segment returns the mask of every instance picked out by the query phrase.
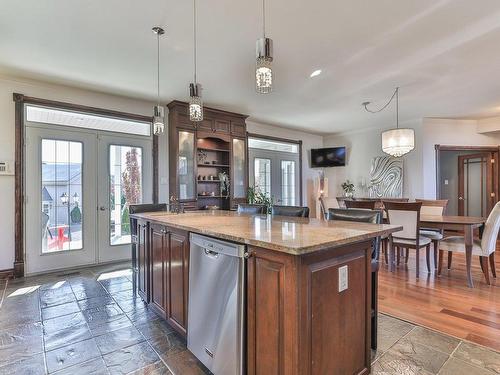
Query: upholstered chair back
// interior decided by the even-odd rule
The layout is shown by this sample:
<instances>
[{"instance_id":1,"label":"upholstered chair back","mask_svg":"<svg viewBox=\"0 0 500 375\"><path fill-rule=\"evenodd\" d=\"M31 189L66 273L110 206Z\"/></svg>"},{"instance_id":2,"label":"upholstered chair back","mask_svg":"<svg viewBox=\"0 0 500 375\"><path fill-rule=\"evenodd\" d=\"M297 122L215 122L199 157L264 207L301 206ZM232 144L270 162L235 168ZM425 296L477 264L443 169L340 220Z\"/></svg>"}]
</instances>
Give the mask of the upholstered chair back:
<instances>
[{"instance_id":1,"label":"upholstered chair back","mask_svg":"<svg viewBox=\"0 0 500 375\"><path fill-rule=\"evenodd\" d=\"M414 201L423 203L422 204L421 211L421 215L425 215L440 216L444 215L446 208L448 204L448 200L433 200L417 199Z\"/></svg>"},{"instance_id":2,"label":"upholstered chair back","mask_svg":"<svg viewBox=\"0 0 500 375\"><path fill-rule=\"evenodd\" d=\"M481 241L481 245L483 256L488 256L493 253L496 249L496 242L498 234L500 227L500 202L497 202L491 211L487 219Z\"/></svg>"},{"instance_id":3,"label":"upholstered chair back","mask_svg":"<svg viewBox=\"0 0 500 375\"><path fill-rule=\"evenodd\" d=\"M419 232L420 211L422 204L421 202L409 203L384 202L384 206L386 210L389 223L391 224L403 226L403 230L394 233L393 237L413 240L417 239Z\"/></svg>"}]
</instances>

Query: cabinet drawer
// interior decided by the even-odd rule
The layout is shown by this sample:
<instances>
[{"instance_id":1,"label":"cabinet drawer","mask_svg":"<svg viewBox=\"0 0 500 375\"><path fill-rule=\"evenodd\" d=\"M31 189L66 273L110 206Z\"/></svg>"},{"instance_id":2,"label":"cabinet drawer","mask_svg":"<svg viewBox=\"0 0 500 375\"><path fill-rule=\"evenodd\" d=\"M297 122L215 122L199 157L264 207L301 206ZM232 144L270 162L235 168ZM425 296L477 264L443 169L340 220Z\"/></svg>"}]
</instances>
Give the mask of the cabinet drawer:
<instances>
[{"instance_id":1,"label":"cabinet drawer","mask_svg":"<svg viewBox=\"0 0 500 375\"><path fill-rule=\"evenodd\" d=\"M231 121L231 134L237 136L246 136L246 124L243 122L241 122Z\"/></svg>"}]
</instances>

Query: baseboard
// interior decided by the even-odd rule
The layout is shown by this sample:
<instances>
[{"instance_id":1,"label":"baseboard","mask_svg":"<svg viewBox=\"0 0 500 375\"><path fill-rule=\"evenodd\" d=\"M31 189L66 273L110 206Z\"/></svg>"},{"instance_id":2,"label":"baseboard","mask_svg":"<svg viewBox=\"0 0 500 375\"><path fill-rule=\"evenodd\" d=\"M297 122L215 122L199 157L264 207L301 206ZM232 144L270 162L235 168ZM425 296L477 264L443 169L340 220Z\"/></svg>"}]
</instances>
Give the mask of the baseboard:
<instances>
[{"instance_id":1,"label":"baseboard","mask_svg":"<svg viewBox=\"0 0 500 375\"><path fill-rule=\"evenodd\" d=\"M6 269L4 270L0 270L0 279L10 279L14 277L14 269Z\"/></svg>"}]
</instances>

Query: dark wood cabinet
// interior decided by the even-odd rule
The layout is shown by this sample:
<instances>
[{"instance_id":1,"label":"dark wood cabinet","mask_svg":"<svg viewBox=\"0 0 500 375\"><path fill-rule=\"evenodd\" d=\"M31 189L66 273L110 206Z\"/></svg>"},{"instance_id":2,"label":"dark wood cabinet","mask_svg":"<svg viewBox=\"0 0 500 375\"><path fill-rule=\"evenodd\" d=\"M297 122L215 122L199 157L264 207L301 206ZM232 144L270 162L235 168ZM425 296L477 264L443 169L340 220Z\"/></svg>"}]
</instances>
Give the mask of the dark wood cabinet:
<instances>
[{"instance_id":1,"label":"dark wood cabinet","mask_svg":"<svg viewBox=\"0 0 500 375\"><path fill-rule=\"evenodd\" d=\"M137 263L137 279L138 283L137 287L139 296L148 304L150 300L149 297L149 257L148 250L149 252L148 235L148 225L145 221L137 220L136 225L136 239Z\"/></svg>"},{"instance_id":2,"label":"dark wood cabinet","mask_svg":"<svg viewBox=\"0 0 500 375\"><path fill-rule=\"evenodd\" d=\"M150 224L150 240L151 266L151 281L150 286L151 290L150 297L150 303L153 309L160 315L165 318L166 316L166 299L168 275L167 273L169 253L168 240L168 233L165 226L157 224Z\"/></svg>"},{"instance_id":3,"label":"dark wood cabinet","mask_svg":"<svg viewBox=\"0 0 500 375\"><path fill-rule=\"evenodd\" d=\"M246 156L247 138L245 121L248 116L206 107L204 109L204 120L197 123L189 121L188 112L188 103L178 101L174 101L168 104L169 112L169 134L171 141L169 151L170 181L170 192L183 203L189 205L189 208L202 209L216 206L222 209L231 209L238 203L245 201L248 185ZM229 193L222 191L218 179L219 173L226 173L230 181ZM234 154L236 144L238 153Z\"/></svg>"},{"instance_id":4,"label":"dark wood cabinet","mask_svg":"<svg viewBox=\"0 0 500 375\"><path fill-rule=\"evenodd\" d=\"M187 232L176 230L171 230L169 234L169 250L170 258L168 262L168 271L169 279L167 291L167 319L173 328L180 333L185 336L187 335L187 318L189 275L189 241Z\"/></svg>"},{"instance_id":5,"label":"dark wood cabinet","mask_svg":"<svg viewBox=\"0 0 500 375\"><path fill-rule=\"evenodd\" d=\"M249 248L251 256L248 263L247 310L247 370L249 375L274 374L311 375L316 374L368 374L370 370L370 319L371 315L370 298L371 246L370 242L362 242L301 256L296 256L259 248ZM347 266L348 280L348 289L339 292L339 268Z\"/></svg>"}]
</instances>

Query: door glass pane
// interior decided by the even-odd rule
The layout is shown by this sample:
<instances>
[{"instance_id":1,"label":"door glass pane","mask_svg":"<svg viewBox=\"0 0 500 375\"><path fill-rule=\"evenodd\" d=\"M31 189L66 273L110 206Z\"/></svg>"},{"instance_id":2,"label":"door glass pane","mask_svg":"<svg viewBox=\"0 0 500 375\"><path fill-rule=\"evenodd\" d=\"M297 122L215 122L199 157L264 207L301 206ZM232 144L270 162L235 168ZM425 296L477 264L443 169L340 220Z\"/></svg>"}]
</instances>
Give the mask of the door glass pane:
<instances>
[{"instance_id":1,"label":"door glass pane","mask_svg":"<svg viewBox=\"0 0 500 375\"><path fill-rule=\"evenodd\" d=\"M110 205L109 209L110 231L110 245L117 245L127 244L131 242L131 238L129 214L128 206L131 204L137 204L142 203L142 149L139 147L116 145L110 145L109 157L110 165Z\"/></svg>"},{"instance_id":2,"label":"door glass pane","mask_svg":"<svg viewBox=\"0 0 500 375\"><path fill-rule=\"evenodd\" d=\"M183 200L188 199L195 199L194 166L194 133L185 131L179 131L178 135L179 137L178 175L179 181L179 199Z\"/></svg>"},{"instance_id":3,"label":"door glass pane","mask_svg":"<svg viewBox=\"0 0 500 375\"><path fill-rule=\"evenodd\" d=\"M82 235L83 212L82 207L82 143L62 140L42 139L41 148L41 225L42 253L48 253L66 250L76 250L83 248Z\"/></svg>"},{"instance_id":4,"label":"door glass pane","mask_svg":"<svg viewBox=\"0 0 500 375\"><path fill-rule=\"evenodd\" d=\"M233 176L233 194L234 198L246 198L245 183L245 158L246 154L245 145L245 141L241 139L233 139L233 165L234 169Z\"/></svg>"},{"instance_id":5,"label":"door glass pane","mask_svg":"<svg viewBox=\"0 0 500 375\"><path fill-rule=\"evenodd\" d=\"M294 206L295 204L295 161L281 160L281 204L284 205Z\"/></svg>"},{"instance_id":6,"label":"door glass pane","mask_svg":"<svg viewBox=\"0 0 500 375\"><path fill-rule=\"evenodd\" d=\"M270 197L271 195L271 160L262 158L255 158L254 161L255 185L256 190Z\"/></svg>"}]
</instances>

